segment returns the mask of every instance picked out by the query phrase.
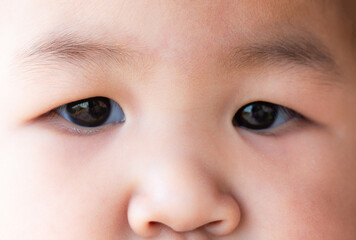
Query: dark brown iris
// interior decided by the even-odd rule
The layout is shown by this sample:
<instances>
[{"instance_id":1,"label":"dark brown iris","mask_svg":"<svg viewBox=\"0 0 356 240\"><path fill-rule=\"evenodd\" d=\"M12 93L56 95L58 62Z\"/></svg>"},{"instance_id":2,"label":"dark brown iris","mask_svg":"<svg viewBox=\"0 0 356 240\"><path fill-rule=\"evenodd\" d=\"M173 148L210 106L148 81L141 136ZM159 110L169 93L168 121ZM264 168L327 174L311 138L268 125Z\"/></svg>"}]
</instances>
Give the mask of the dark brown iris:
<instances>
[{"instance_id":1,"label":"dark brown iris","mask_svg":"<svg viewBox=\"0 0 356 240\"><path fill-rule=\"evenodd\" d=\"M91 98L78 101L67 104L66 109L71 120L76 124L86 127L96 127L101 125L106 122L110 114L111 108L111 104L109 98L99 97L94 97L96 98Z\"/></svg>"},{"instance_id":2,"label":"dark brown iris","mask_svg":"<svg viewBox=\"0 0 356 240\"><path fill-rule=\"evenodd\" d=\"M265 102L255 102L245 106L239 110L236 114L233 119L233 123L234 125L256 130L266 129L272 126L276 119L278 108L278 106L274 104Z\"/></svg>"}]
</instances>

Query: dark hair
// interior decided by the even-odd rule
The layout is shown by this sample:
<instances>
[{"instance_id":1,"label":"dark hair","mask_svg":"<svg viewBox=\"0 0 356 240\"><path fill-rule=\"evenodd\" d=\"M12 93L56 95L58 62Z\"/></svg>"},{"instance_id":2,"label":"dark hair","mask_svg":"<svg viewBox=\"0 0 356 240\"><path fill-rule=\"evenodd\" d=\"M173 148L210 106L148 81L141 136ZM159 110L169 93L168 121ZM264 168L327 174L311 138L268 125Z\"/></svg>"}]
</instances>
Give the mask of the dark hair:
<instances>
[{"instance_id":1,"label":"dark hair","mask_svg":"<svg viewBox=\"0 0 356 240\"><path fill-rule=\"evenodd\" d=\"M340 5L342 10L342 15L346 17L348 21L350 21L352 32L353 37L356 41L356 1L354 0L340 0ZM335 0L338 1L339 1L339 0Z\"/></svg>"}]
</instances>

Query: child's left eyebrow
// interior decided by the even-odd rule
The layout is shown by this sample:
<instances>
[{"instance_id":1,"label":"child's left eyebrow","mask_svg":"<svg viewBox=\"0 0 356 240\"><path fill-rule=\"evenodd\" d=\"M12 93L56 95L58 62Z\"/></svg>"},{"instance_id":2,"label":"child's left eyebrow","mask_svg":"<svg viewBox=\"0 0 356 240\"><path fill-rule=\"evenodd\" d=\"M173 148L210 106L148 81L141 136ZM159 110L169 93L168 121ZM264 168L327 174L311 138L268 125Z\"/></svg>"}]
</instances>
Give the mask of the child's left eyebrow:
<instances>
[{"instance_id":1,"label":"child's left eyebrow","mask_svg":"<svg viewBox=\"0 0 356 240\"><path fill-rule=\"evenodd\" d=\"M246 46L238 46L233 52L230 58L231 59L230 66L239 68L259 65L276 66L286 65L303 66L319 72L330 74L338 74L338 67L332 55L329 50L321 41L309 34L304 33L303 35L279 36L263 42L250 43Z\"/></svg>"}]
</instances>

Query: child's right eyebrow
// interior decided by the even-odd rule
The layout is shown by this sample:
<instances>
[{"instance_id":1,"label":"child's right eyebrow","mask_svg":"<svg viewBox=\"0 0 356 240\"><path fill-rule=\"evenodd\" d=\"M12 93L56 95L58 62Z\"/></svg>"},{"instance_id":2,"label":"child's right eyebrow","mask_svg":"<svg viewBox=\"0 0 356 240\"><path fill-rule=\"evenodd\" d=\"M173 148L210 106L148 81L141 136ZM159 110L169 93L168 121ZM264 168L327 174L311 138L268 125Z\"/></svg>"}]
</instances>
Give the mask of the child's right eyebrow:
<instances>
[{"instance_id":1,"label":"child's right eyebrow","mask_svg":"<svg viewBox=\"0 0 356 240\"><path fill-rule=\"evenodd\" d=\"M270 40L250 43L232 48L226 62L225 66L236 69L253 66L260 65L283 67L285 65L289 66L306 67L323 74L332 74L337 76L338 68L331 54L327 47L323 45L321 41L309 33L303 32L302 34L298 33L298 35L292 34L288 36L283 35L274 37ZM32 46L30 51L20 55L22 64L21 68L26 70L26 66L32 66L31 69L35 70L37 63L43 63L47 62L54 63L69 63L82 68L86 63L95 64L100 60L106 62L110 60L120 65L125 64L132 64L144 55L143 53L119 44L114 45L102 43L94 39L79 36L79 34L67 33L55 34L56 37L45 38ZM318 81L330 83L335 82L337 78L315 78L310 81ZM38 64L40 68L44 64Z\"/></svg>"},{"instance_id":2,"label":"child's right eyebrow","mask_svg":"<svg viewBox=\"0 0 356 240\"><path fill-rule=\"evenodd\" d=\"M83 66L81 63L96 63L97 60L112 61L118 64L129 64L139 55L138 52L118 44L111 44L103 43L94 38L84 37L71 33L61 33L50 36L49 38L44 38L35 43L29 48L30 50L18 56L23 59L23 65L30 65L38 62L65 63L70 63L74 65Z\"/></svg>"}]
</instances>

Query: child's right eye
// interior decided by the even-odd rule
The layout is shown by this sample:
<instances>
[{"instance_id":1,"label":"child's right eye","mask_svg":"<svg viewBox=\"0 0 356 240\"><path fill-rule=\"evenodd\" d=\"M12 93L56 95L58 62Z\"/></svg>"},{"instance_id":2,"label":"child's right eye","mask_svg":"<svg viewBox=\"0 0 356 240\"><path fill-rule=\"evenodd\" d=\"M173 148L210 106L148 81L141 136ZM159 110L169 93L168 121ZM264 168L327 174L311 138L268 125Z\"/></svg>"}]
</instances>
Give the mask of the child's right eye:
<instances>
[{"instance_id":1,"label":"child's right eye","mask_svg":"<svg viewBox=\"0 0 356 240\"><path fill-rule=\"evenodd\" d=\"M119 123L125 121L125 116L121 107L114 101L110 99L103 97L94 97L69 103L61 106L53 110L59 115L68 121L72 123L81 127L93 128L102 126L106 124L113 123Z\"/></svg>"}]
</instances>

